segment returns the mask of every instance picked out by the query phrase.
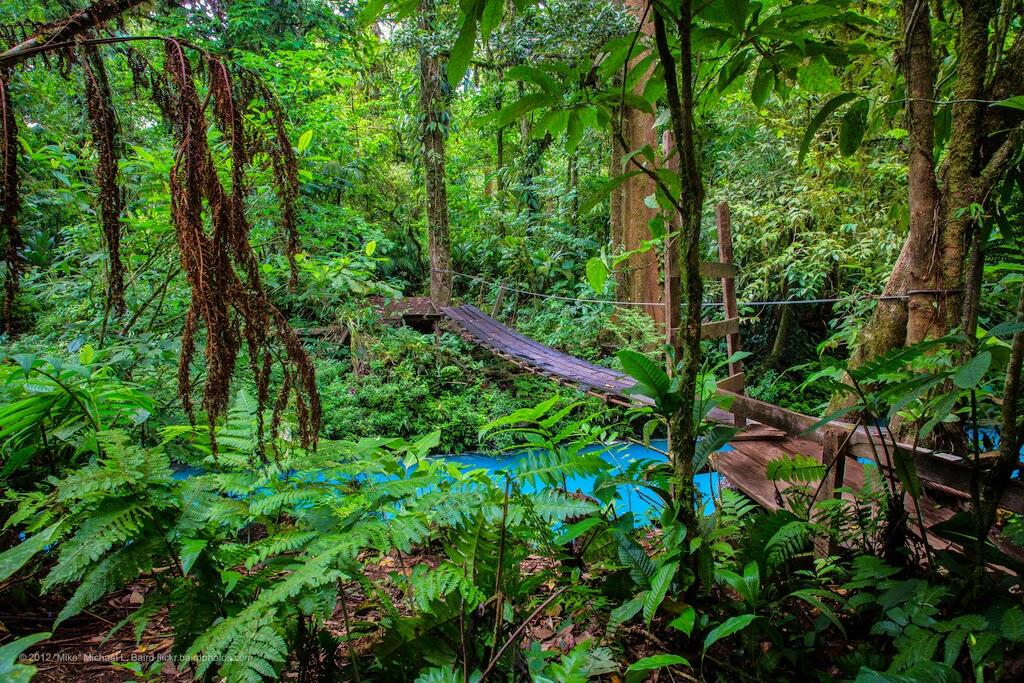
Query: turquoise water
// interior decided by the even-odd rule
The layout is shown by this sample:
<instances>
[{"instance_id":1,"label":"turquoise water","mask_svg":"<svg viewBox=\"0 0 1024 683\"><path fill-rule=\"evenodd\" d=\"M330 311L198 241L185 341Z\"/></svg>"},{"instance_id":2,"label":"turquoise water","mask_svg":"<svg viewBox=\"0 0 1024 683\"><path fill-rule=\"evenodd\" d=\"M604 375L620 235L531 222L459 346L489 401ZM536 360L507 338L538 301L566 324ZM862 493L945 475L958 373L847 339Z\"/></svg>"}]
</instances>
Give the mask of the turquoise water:
<instances>
[{"instance_id":1,"label":"turquoise water","mask_svg":"<svg viewBox=\"0 0 1024 683\"><path fill-rule=\"evenodd\" d=\"M630 465L639 461L654 463L667 463L667 457L659 451L667 451L667 442L663 440L652 440L650 449L638 444L618 443L611 446L601 456L609 466L607 473L612 476L619 474ZM661 501L652 493L641 487L620 484L616 489L615 511L620 516L631 512L638 524L642 524L658 517L662 509ZM494 475L513 468L528 455L528 450L494 455L474 453L434 456L460 465L465 469L483 469ZM714 494L720 489L719 475L715 473L705 473L696 475L695 480L706 514L714 511ZM570 493L578 492L593 496L597 477L576 475L566 479L566 488ZM202 468L188 467L178 467L174 474L174 479L186 479L203 473ZM522 489L531 492L544 487L527 483ZM313 475L316 481L326 481L326 474ZM732 450L727 444L722 450ZM596 445L591 450L603 448Z\"/></svg>"},{"instance_id":2,"label":"turquoise water","mask_svg":"<svg viewBox=\"0 0 1024 683\"><path fill-rule=\"evenodd\" d=\"M639 444L625 443L616 443L601 456L610 466L609 474L617 474L632 463L643 460L659 463L667 462L667 457L660 452L667 450L667 442L663 440L652 440L651 449ZM619 516L631 511L638 522L656 518L661 512L661 502L656 496L640 487L621 485L616 487L617 491L616 510ZM494 473L512 468L526 456L526 452L492 455L471 453L443 456L437 456L469 468L482 468ZM695 477L705 512L710 513L714 508L714 496L720 485L718 473L703 473ZM594 495L595 476L575 476L568 479L566 488L570 492L578 492L589 495ZM721 450L732 450L728 445Z\"/></svg>"}]
</instances>

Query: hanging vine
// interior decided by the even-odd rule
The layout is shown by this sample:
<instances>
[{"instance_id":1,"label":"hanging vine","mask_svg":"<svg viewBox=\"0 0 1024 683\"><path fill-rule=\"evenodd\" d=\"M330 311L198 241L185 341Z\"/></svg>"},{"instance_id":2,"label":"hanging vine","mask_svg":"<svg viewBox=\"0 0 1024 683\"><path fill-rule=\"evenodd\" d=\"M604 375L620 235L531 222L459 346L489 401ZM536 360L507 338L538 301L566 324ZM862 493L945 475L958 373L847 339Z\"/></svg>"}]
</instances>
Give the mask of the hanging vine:
<instances>
[{"instance_id":1,"label":"hanging vine","mask_svg":"<svg viewBox=\"0 0 1024 683\"><path fill-rule=\"evenodd\" d=\"M52 25L0 55L0 113L3 123L2 152L3 190L0 228L6 237L4 256L7 267L3 316L5 329L13 331L13 307L21 271L20 256L21 242L16 220L19 207L16 122L9 90L12 65L33 56L75 48L85 83L87 115L98 159L95 174L99 191L100 222L108 252L108 306L120 315L125 309L125 280L121 255L125 201L118 164L122 152L111 88L98 45L139 41L163 41L163 67L154 66L141 52L127 45L121 52L126 56L136 94L146 89L172 130L175 153L169 179L172 222L191 295L182 330L177 389L187 415L195 423L193 368L201 346L205 372L200 405L208 418L214 455L217 445L213 426L228 410L231 383L243 348L257 388L260 455L264 457L263 409L271 409L271 430L276 430L293 399L299 438L304 445L315 446L322 413L313 364L296 333L269 299L259 276L259 262L250 244L250 226L246 212L246 174L256 158L269 167L279 204L292 285L296 284L298 165L287 135L282 108L272 92L251 71L234 71L223 61L182 41L154 36L89 37L88 33L121 8L135 7L139 0L102 0L89 10ZM229 149L230 184L223 183L207 136L211 121L220 129ZM276 366L282 377L276 396L271 398L271 375ZM201 55L196 68L185 50ZM267 131L247 121L268 121ZM202 98L196 84L206 84ZM249 108L260 115L247 118Z\"/></svg>"},{"instance_id":2,"label":"hanging vine","mask_svg":"<svg viewBox=\"0 0 1024 683\"><path fill-rule=\"evenodd\" d=\"M100 221L108 253L107 294L107 307L119 317L125 313L126 307L124 296L124 270L120 251L122 228L121 215L124 208L124 194L119 181L119 169L118 160L122 153L110 86L105 67L95 45L85 45L82 51L80 62L84 76L87 111L93 142L98 157L95 174L99 191L98 196Z\"/></svg>"},{"instance_id":3,"label":"hanging vine","mask_svg":"<svg viewBox=\"0 0 1024 683\"><path fill-rule=\"evenodd\" d=\"M179 374L179 391L187 411L192 412L190 366L196 352L195 336L202 327L206 332L203 406L212 420L224 414L228 408L230 382L243 339L247 349L261 405L267 403L272 355L271 334L277 339L284 378L273 421L276 426L289 392L294 389L300 437L304 443L314 443L322 415L313 366L299 339L278 309L268 299L258 276L258 262L249 243L249 228L244 209L244 170L249 160L239 104L233 96L230 73L221 61L208 57L209 96L214 102L214 115L228 135L232 162L232 192L226 192L220 180L206 136L205 102L201 103L194 81L192 66L181 44L170 39L166 44L164 69L171 88L171 113L177 151L170 177L172 212L183 265L193 292L183 332ZM208 208L211 230L207 233L203 219L204 202ZM245 280L234 269L237 264Z\"/></svg>"},{"instance_id":4,"label":"hanging vine","mask_svg":"<svg viewBox=\"0 0 1024 683\"><path fill-rule=\"evenodd\" d=\"M14 309L20 282L22 240L17 220L20 203L19 189L17 125L10 93L11 71L6 67L0 67L0 123L2 130L0 141L0 158L2 162L2 176L0 184L2 195L0 199L0 225L5 241L3 256L5 265L4 280L4 297L2 315L3 332L13 334L16 330L15 314Z\"/></svg>"}]
</instances>

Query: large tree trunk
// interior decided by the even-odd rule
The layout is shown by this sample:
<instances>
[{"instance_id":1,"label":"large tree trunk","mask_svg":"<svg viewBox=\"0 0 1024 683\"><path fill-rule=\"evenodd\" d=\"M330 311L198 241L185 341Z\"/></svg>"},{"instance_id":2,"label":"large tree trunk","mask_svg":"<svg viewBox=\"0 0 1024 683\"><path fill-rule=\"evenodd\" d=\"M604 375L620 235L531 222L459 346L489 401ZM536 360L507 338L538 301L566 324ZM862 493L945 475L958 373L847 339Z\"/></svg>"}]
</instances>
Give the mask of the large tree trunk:
<instances>
[{"instance_id":1,"label":"large tree trunk","mask_svg":"<svg viewBox=\"0 0 1024 683\"><path fill-rule=\"evenodd\" d=\"M442 92L444 77L440 60L426 45L420 49L420 109L422 116L423 169L425 180L430 263L431 267L430 288L430 297L433 304L438 307L450 305L452 288L452 268L445 170L445 139L448 123L444 108L444 96ZM422 0L420 5L419 28L425 32L431 32L434 12L432 0Z\"/></svg>"},{"instance_id":2,"label":"large tree trunk","mask_svg":"<svg viewBox=\"0 0 1024 683\"><path fill-rule=\"evenodd\" d=\"M936 293L940 286L939 264L935 258L938 245L938 223L939 191L936 179L933 153L934 141L934 71L929 6L916 0L903 0L904 37L906 41L903 68L909 101L907 106L908 154L909 254L910 258L908 314L905 343L911 344L944 332L944 318L940 306L945 300Z\"/></svg>"},{"instance_id":3,"label":"large tree trunk","mask_svg":"<svg viewBox=\"0 0 1024 683\"><path fill-rule=\"evenodd\" d=\"M636 175L621 185L612 200L612 247L617 250L634 251L651 238L649 223L659 212L647 206L644 200L655 192L654 182L645 175ZM665 323L665 307L661 304L663 289L660 273L660 257L652 250L631 256L616 273L617 299L625 301L651 303L642 309L661 327ZM625 105L622 112L622 136L627 152L648 145L653 149L658 147L653 115ZM638 22L644 14L647 0L626 0L626 5ZM613 175L621 174L622 145L615 142L617 149L613 148ZM653 33L653 25L650 19L651 10L641 30L649 36ZM640 95L650 74L641 79L635 90ZM631 69L642 57L636 57L628 63Z\"/></svg>"}]
</instances>

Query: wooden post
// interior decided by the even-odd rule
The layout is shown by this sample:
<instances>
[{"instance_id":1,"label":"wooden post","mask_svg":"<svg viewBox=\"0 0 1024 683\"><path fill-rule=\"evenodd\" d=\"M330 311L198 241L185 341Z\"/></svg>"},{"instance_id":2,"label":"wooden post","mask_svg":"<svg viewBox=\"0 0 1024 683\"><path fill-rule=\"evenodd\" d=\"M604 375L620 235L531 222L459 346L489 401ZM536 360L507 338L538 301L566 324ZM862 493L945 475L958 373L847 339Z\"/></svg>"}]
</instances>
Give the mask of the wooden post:
<instances>
[{"instance_id":1,"label":"wooden post","mask_svg":"<svg viewBox=\"0 0 1024 683\"><path fill-rule=\"evenodd\" d=\"M720 201L716 207L716 219L719 259L723 263L734 263L730 210L727 201ZM738 317L735 280L734 276L727 276L722 278L724 313L726 319ZM729 362L728 369L730 377L738 376L738 386L734 393L744 393L743 386L743 365L741 361ZM727 352L730 357L741 350L741 340L739 331L726 335ZM734 413L734 425L741 428L747 424L744 416Z\"/></svg>"},{"instance_id":2,"label":"wooden post","mask_svg":"<svg viewBox=\"0 0 1024 683\"><path fill-rule=\"evenodd\" d=\"M497 319L502 307L504 300L506 289L503 283L499 285L499 286L491 313L491 317Z\"/></svg>"},{"instance_id":3,"label":"wooden post","mask_svg":"<svg viewBox=\"0 0 1024 683\"><path fill-rule=\"evenodd\" d=\"M825 467L825 475L817 499L822 501L841 497L839 490L844 486L847 453L844 444L847 435L843 429L829 428L824 431L823 440L822 462ZM831 535L828 539L817 539L815 543L816 553L820 556L834 555L838 549Z\"/></svg>"}]
</instances>

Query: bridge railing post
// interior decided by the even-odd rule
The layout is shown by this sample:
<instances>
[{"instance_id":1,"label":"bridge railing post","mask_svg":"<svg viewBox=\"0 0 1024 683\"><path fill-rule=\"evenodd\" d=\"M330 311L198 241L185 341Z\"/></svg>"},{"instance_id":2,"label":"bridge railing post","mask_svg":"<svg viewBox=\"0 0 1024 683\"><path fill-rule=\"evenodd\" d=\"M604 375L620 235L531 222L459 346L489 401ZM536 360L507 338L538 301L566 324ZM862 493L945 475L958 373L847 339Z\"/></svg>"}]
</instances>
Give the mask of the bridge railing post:
<instances>
[{"instance_id":1,"label":"bridge railing post","mask_svg":"<svg viewBox=\"0 0 1024 683\"><path fill-rule=\"evenodd\" d=\"M726 264L732 264L734 260L731 221L731 214L728 202L723 200L716 205L716 221L719 261ZM722 284L725 319L738 318L735 274L726 274L721 278ZM740 394L744 394L743 373L743 362L738 360L728 364L728 371L731 378L737 378L737 382L731 390ZM727 351L730 358L742 349L740 334L738 330L726 335ZM742 414L734 413L734 425L743 428L746 424L746 419Z\"/></svg>"},{"instance_id":2,"label":"bridge railing post","mask_svg":"<svg viewBox=\"0 0 1024 683\"><path fill-rule=\"evenodd\" d=\"M840 429L828 428L823 435L822 463L826 470L816 499L822 501L841 498L841 493L840 489L844 486L847 454L846 450L846 432ZM836 554L838 548L834 535L830 534L828 538L820 538L815 541L816 554L820 556L828 556ZM839 531L834 527L830 527L830 531Z\"/></svg>"}]
</instances>

